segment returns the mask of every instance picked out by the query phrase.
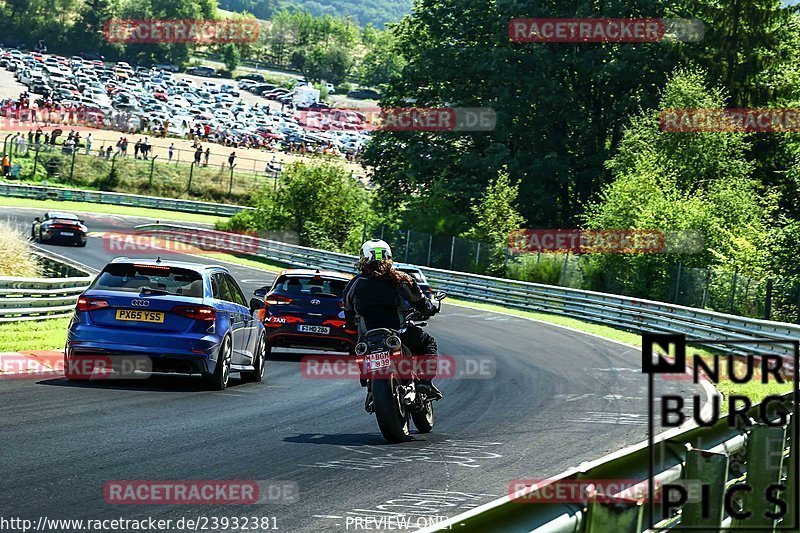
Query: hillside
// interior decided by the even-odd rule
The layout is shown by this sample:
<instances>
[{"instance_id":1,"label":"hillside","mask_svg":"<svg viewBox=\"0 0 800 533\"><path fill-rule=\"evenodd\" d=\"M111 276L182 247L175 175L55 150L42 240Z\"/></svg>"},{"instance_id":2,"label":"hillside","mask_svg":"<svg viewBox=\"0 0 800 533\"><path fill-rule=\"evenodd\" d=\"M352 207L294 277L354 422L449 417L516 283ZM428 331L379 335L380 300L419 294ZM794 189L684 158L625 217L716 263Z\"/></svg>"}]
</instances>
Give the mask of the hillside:
<instances>
[{"instance_id":1,"label":"hillside","mask_svg":"<svg viewBox=\"0 0 800 533\"><path fill-rule=\"evenodd\" d=\"M273 12L281 9L298 10L305 10L316 16L325 15L354 17L362 27L370 23L381 29L385 23L398 21L411 10L411 0L265 0L219 0L219 7L223 9L238 12L247 11L262 19L269 19Z\"/></svg>"}]
</instances>

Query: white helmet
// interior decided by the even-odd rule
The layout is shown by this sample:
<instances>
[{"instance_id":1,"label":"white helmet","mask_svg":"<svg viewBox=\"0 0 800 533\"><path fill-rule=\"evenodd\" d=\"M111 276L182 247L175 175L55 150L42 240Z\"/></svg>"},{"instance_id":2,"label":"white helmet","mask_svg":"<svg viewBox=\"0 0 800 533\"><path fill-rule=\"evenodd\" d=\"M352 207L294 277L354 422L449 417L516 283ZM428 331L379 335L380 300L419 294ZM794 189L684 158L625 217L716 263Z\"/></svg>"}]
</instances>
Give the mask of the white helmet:
<instances>
[{"instance_id":1,"label":"white helmet","mask_svg":"<svg viewBox=\"0 0 800 533\"><path fill-rule=\"evenodd\" d=\"M392 260L392 252L390 246L385 241L378 239L373 239L364 243L361 248L361 257L373 261Z\"/></svg>"}]
</instances>

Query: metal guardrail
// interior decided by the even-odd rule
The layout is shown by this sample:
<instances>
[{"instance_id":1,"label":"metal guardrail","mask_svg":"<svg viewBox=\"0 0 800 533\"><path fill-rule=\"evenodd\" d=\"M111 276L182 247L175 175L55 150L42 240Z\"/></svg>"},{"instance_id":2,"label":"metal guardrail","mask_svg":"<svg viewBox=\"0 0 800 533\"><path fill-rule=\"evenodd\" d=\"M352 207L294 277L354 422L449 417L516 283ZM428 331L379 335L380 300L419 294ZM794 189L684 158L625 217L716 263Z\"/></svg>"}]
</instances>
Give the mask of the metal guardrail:
<instances>
[{"instance_id":1,"label":"metal guardrail","mask_svg":"<svg viewBox=\"0 0 800 533\"><path fill-rule=\"evenodd\" d=\"M729 416L722 417L713 427L669 432L654 439L653 456L655 493L649 497L650 450L646 442L631 447L542 481L525 480L511 481L505 496L419 531L425 533L436 531L488 531L552 533L597 532L640 532L649 528L650 516L658 529L680 528L687 531L718 531L731 525L730 517L725 518L723 492L736 482L744 482L752 488L752 494L763 494L769 485L783 483L788 487L781 496L788 505L788 512L779 526L788 531L787 524L796 524L798 510L794 508L797 452L794 441L796 421L787 416L787 424L780 424L777 408L767 417L775 426L760 424L747 428L729 427ZM661 520L659 486L681 484L688 488L706 485L710 489L706 499L691 498L682 506L680 514ZM777 523L762 516L769 506L754 497L749 501L751 517L734 522L735 530L754 530L771 531ZM790 412L793 393L784 395L785 409ZM759 406L754 406L748 413L756 419ZM553 495L568 494L566 498Z\"/></svg>"},{"instance_id":2,"label":"metal guardrail","mask_svg":"<svg viewBox=\"0 0 800 533\"><path fill-rule=\"evenodd\" d=\"M0 322L35 320L68 316L73 313L77 298L88 286L92 279L91 277L57 278L53 279L39 278L24 278L2 277L0 281Z\"/></svg>"},{"instance_id":3,"label":"metal guardrail","mask_svg":"<svg viewBox=\"0 0 800 533\"><path fill-rule=\"evenodd\" d=\"M154 197L103 191L91 191L52 187L0 183L0 196L46 200L74 201L127 206L151 208L183 212L224 216L231 216L241 211L251 209L250 207L177 199Z\"/></svg>"},{"instance_id":4,"label":"metal guardrail","mask_svg":"<svg viewBox=\"0 0 800 533\"><path fill-rule=\"evenodd\" d=\"M793 353L791 342L800 339L800 325L760 320L625 296L496 278L460 272L420 267L433 286L459 298L524 310L560 315L629 330L685 334L688 340L695 342L704 339L772 340L784 343L722 345L711 342L701 343L725 353L741 355L752 354L759 356L774 354L790 359ZM147 224L136 227L139 231L156 233L168 237L193 240L202 247L209 245L222 249L241 250L256 256L293 266L329 269L353 273L358 257L243 235L170 224Z\"/></svg>"},{"instance_id":5,"label":"metal guardrail","mask_svg":"<svg viewBox=\"0 0 800 533\"><path fill-rule=\"evenodd\" d=\"M70 316L73 312L78 297L91 283L93 276L81 266L44 253L37 253L41 262L45 264L48 270L66 273L68 277L46 278L0 277L0 323Z\"/></svg>"}]
</instances>

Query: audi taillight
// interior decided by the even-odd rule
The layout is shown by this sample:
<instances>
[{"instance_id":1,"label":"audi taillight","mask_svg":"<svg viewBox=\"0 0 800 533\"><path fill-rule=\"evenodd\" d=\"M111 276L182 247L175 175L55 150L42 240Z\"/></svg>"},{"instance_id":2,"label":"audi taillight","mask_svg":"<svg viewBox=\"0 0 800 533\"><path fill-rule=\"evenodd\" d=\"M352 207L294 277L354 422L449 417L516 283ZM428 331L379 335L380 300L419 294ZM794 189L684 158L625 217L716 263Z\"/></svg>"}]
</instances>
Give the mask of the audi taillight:
<instances>
[{"instance_id":1,"label":"audi taillight","mask_svg":"<svg viewBox=\"0 0 800 533\"><path fill-rule=\"evenodd\" d=\"M286 305L291 303L292 299L288 297L279 295L268 295L265 300L265 305Z\"/></svg>"},{"instance_id":2,"label":"audi taillight","mask_svg":"<svg viewBox=\"0 0 800 533\"><path fill-rule=\"evenodd\" d=\"M216 320L216 312L214 308L207 306L201 306L181 305L173 308L172 312L179 315L184 316L190 319L200 321L206 321L211 322Z\"/></svg>"},{"instance_id":3,"label":"audi taillight","mask_svg":"<svg viewBox=\"0 0 800 533\"><path fill-rule=\"evenodd\" d=\"M81 311L85 312L98 309L103 308L109 307L108 301L104 299L81 296L78 299L76 307L76 311Z\"/></svg>"}]
</instances>

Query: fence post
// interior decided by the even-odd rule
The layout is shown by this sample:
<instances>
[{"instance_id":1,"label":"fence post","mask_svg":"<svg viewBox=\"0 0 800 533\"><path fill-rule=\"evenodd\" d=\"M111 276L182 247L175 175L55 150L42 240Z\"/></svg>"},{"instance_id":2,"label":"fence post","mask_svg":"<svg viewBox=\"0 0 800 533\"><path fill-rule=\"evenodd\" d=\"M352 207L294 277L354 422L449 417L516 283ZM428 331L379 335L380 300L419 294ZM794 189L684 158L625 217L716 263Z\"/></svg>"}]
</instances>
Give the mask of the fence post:
<instances>
[{"instance_id":1,"label":"fence post","mask_svg":"<svg viewBox=\"0 0 800 533\"><path fill-rule=\"evenodd\" d=\"M432 234L429 234L429 243L427 257L426 266L430 266L432 249Z\"/></svg>"},{"instance_id":2,"label":"fence post","mask_svg":"<svg viewBox=\"0 0 800 533\"><path fill-rule=\"evenodd\" d=\"M452 236L451 245L450 260L449 267L452 271L453 266L454 256L454 250L456 239L455 235Z\"/></svg>"},{"instance_id":3,"label":"fence post","mask_svg":"<svg viewBox=\"0 0 800 533\"><path fill-rule=\"evenodd\" d=\"M766 283L765 307L764 314L764 320L770 320L772 307L773 278L769 278Z\"/></svg>"},{"instance_id":4,"label":"fence post","mask_svg":"<svg viewBox=\"0 0 800 533\"><path fill-rule=\"evenodd\" d=\"M481 242L477 241L476 255L475 264L476 272L480 269L478 269L480 257Z\"/></svg>"},{"instance_id":5,"label":"fence post","mask_svg":"<svg viewBox=\"0 0 800 533\"><path fill-rule=\"evenodd\" d=\"M152 189L152 184L154 169L154 163L158 156L159 155L155 155L151 160L150 174L149 175L148 189Z\"/></svg>"},{"instance_id":6,"label":"fence post","mask_svg":"<svg viewBox=\"0 0 800 533\"><path fill-rule=\"evenodd\" d=\"M73 148L72 155L69 180L71 182L73 179L74 171L74 167L77 150L76 148Z\"/></svg>"},{"instance_id":7,"label":"fence post","mask_svg":"<svg viewBox=\"0 0 800 533\"><path fill-rule=\"evenodd\" d=\"M113 175L115 167L115 164L116 158L119 153L120 152L115 152L112 158L112 163L109 175L109 178Z\"/></svg>"},{"instance_id":8,"label":"fence post","mask_svg":"<svg viewBox=\"0 0 800 533\"><path fill-rule=\"evenodd\" d=\"M405 253L404 254L404 262L408 263L408 256L410 240L410 234L411 230L409 228L406 233Z\"/></svg>"},{"instance_id":9,"label":"fence post","mask_svg":"<svg viewBox=\"0 0 800 533\"><path fill-rule=\"evenodd\" d=\"M190 171L187 190L187 195L191 196L191 185L194 167L195 166L195 162L193 161L190 166Z\"/></svg>"},{"instance_id":10,"label":"fence post","mask_svg":"<svg viewBox=\"0 0 800 533\"><path fill-rule=\"evenodd\" d=\"M36 170L37 170L39 152L40 150L40 143L36 143L36 151L34 157L34 165L31 177L31 179L35 179Z\"/></svg>"},{"instance_id":11,"label":"fence post","mask_svg":"<svg viewBox=\"0 0 800 533\"><path fill-rule=\"evenodd\" d=\"M15 134L13 133L9 133L4 139L3 151L4 155L8 153L7 148L7 144L9 137L10 137Z\"/></svg>"},{"instance_id":12,"label":"fence post","mask_svg":"<svg viewBox=\"0 0 800 533\"><path fill-rule=\"evenodd\" d=\"M676 276L676 280L673 301L673 303L678 303L680 287L681 276L682 270L682 262L683 261L679 262Z\"/></svg>"},{"instance_id":13,"label":"fence post","mask_svg":"<svg viewBox=\"0 0 800 533\"><path fill-rule=\"evenodd\" d=\"M708 287L710 282L711 273L710 268L707 268L705 279L702 296L700 308L705 309L708 291Z\"/></svg>"},{"instance_id":14,"label":"fence post","mask_svg":"<svg viewBox=\"0 0 800 533\"><path fill-rule=\"evenodd\" d=\"M564 263L562 269L560 284L562 286L566 286L566 276L568 264L569 252L568 250L565 255Z\"/></svg>"},{"instance_id":15,"label":"fence post","mask_svg":"<svg viewBox=\"0 0 800 533\"><path fill-rule=\"evenodd\" d=\"M363 228L362 231L362 240L361 238L362 243L366 242L367 228L367 222L364 222Z\"/></svg>"},{"instance_id":16,"label":"fence post","mask_svg":"<svg viewBox=\"0 0 800 533\"><path fill-rule=\"evenodd\" d=\"M234 173L234 167L237 165L235 164L230 166L230 172L229 191L228 196L231 196L232 194L233 177Z\"/></svg>"},{"instance_id":17,"label":"fence post","mask_svg":"<svg viewBox=\"0 0 800 533\"><path fill-rule=\"evenodd\" d=\"M735 268L732 283L731 293L730 296L729 311L732 315L734 310L734 306L735 294L738 276L738 268Z\"/></svg>"}]
</instances>

